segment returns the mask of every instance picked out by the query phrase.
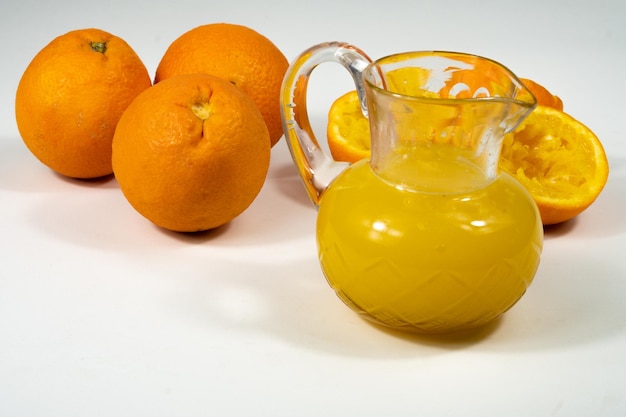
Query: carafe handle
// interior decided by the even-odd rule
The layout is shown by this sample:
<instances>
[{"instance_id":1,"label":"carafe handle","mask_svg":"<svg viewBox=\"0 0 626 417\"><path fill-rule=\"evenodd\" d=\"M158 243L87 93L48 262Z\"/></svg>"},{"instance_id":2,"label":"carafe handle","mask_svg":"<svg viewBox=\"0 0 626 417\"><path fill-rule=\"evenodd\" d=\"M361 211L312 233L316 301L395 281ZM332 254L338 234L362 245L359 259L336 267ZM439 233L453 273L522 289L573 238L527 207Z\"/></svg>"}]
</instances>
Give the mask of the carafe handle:
<instances>
[{"instance_id":1,"label":"carafe handle","mask_svg":"<svg viewBox=\"0 0 626 417\"><path fill-rule=\"evenodd\" d=\"M331 42L316 45L303 52L290 65L283 80L280 100L282 121L284 133L291 155L297 167L311 201L317 206L323 192L329 185L349 164L333 160L320 146L311 127L308 116L306 103L308 82L312 72L320 63L335 62L340 64L349 71L354 81L363 113L367 116L367 109L362 78L362 73L371 62L370 58L359 49L352 45L340 42Z\"/></svg>"}]
</instances>

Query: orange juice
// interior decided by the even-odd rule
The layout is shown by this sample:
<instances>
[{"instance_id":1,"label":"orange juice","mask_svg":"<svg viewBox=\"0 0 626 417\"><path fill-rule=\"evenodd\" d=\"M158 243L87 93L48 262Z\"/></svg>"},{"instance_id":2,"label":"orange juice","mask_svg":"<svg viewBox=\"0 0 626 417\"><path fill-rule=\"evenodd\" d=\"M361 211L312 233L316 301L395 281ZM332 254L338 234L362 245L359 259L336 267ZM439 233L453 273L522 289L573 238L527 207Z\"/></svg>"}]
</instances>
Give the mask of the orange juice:
<instances>
[{"instance_id":1,"label":"orange juice","mask_svg":"<svg viewBox=\"0 0 626 417\"><path fill-rule=\"evenodd\" d=\"M329 284L346 304L367 319L400 330L433 333L452 331L481 326L497 318L516 303L530 284L538 267L543 239L543 230L536 206L523 187L508 174L501 173L492 182L479 184L480 174L452 159L447 163L414 165L426 184L441 184L429 189L421 189L419 184L398 184L393 178L407 178L403 171L415 163L393 164L375 173L366 160L352 165L339 175L321 197L317 223L317 240L321 267Z\"/></svg>"}]
</instances>

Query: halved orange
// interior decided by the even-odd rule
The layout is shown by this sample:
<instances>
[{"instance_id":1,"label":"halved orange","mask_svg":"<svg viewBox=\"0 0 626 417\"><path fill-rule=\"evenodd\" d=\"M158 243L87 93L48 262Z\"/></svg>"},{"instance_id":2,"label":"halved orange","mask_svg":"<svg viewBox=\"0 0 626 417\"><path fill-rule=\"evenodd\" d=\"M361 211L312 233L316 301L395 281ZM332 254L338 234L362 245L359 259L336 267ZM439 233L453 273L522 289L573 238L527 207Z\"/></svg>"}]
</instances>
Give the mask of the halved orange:
<instances>
[{"instance_id":1,"label":"halved orange","mask_svg":"<svg viewBox=\"0 0 626 417\"><path fill-rule=\"evenodd\" d=\"M531 92L535 97L539 106L544 106L551 107L558 110L563 111L563 103L561 99L557 96L552 94L549 90L542 85L532 80L525 78L519 78L523 83Z\"/></svg>"},{"instance_id":2,"label":"halved orange","mask_svg":"<svg viewBox=\"0 0 626 417\"><path fill-rule=\"evenodd\" d=\"M370 133L369 122L363 114L361 110L359 99L356 91L351 91L343 95L333 102L328 114L327 135L329 149L333 158L338 161L349 162L355 162L370 156Z\"/></svg>"},{"instance_id":3,"label":"halved orange","mask_svg":"<svg viewBox=\"0 0 626 417\"><path fill-rule=\"evenodd\" d=\"M514 132L507 135L503 142L500 164L500 168L516 177L530 193L537 204L544 225L560 223L575 217L591 205L600 194L608 179L609 169L608 161L600 140L589 128L568 114L546 106L538 106L518 127Z\"/></svg>"}]
</instances>

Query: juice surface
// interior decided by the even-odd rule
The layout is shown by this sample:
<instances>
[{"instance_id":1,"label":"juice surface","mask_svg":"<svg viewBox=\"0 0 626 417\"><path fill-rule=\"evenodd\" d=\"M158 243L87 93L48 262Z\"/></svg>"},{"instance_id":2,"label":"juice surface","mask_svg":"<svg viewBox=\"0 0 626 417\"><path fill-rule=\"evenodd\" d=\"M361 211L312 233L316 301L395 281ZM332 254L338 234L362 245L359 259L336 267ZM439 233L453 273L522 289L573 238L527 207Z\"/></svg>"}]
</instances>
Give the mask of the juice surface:
<instances>
[{"instance_id":1,"label":"juice surface","mask_svg":"<svg viewBox=\"0 0 626 417\"><path fill-rule=\"evenodd\" d=\"M457 192L402 190L373 172L367 160L348 167L323 194L317 219L317 239L321 265L328 282L346 304L366 318L381 324L406 331L429 332L445 332L484 325L499 316L517 302L530 284L538 267L543 239L543 230L536 206L519 183L504 172L488 185L477 190ZM451 178L452 188L455 180L466 184L469 173L458 167L459 178ZM440 171L429 172L440 180L450 170L443 164ZM395 172L389 171L382 176L393 178Z\"/></svg>"}]
</instances>

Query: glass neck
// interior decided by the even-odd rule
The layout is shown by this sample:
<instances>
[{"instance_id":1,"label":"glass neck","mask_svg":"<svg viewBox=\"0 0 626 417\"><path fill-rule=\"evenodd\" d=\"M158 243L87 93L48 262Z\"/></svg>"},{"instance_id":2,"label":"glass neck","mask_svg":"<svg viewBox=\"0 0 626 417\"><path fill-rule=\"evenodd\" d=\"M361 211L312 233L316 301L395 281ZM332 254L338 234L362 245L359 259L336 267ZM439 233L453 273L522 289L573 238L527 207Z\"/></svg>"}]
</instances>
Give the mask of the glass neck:
<instances>
[{"instance_id":1,"label":"glass neck","mask_svg":"<svg viewBox=\"0 0 626 417\"><path fill-rule=\"evenodd\" d=\"M483 188L497 177L501 144L505 133L506 121L510 112L510 103L498 101L416 99L406 100L390 94L375 91L368 93L368 117L370 122L372 143L371 166L374 172L386 181L399 188L416 191L435 192L465 192Z\"/></svg>"}]
</instances>

